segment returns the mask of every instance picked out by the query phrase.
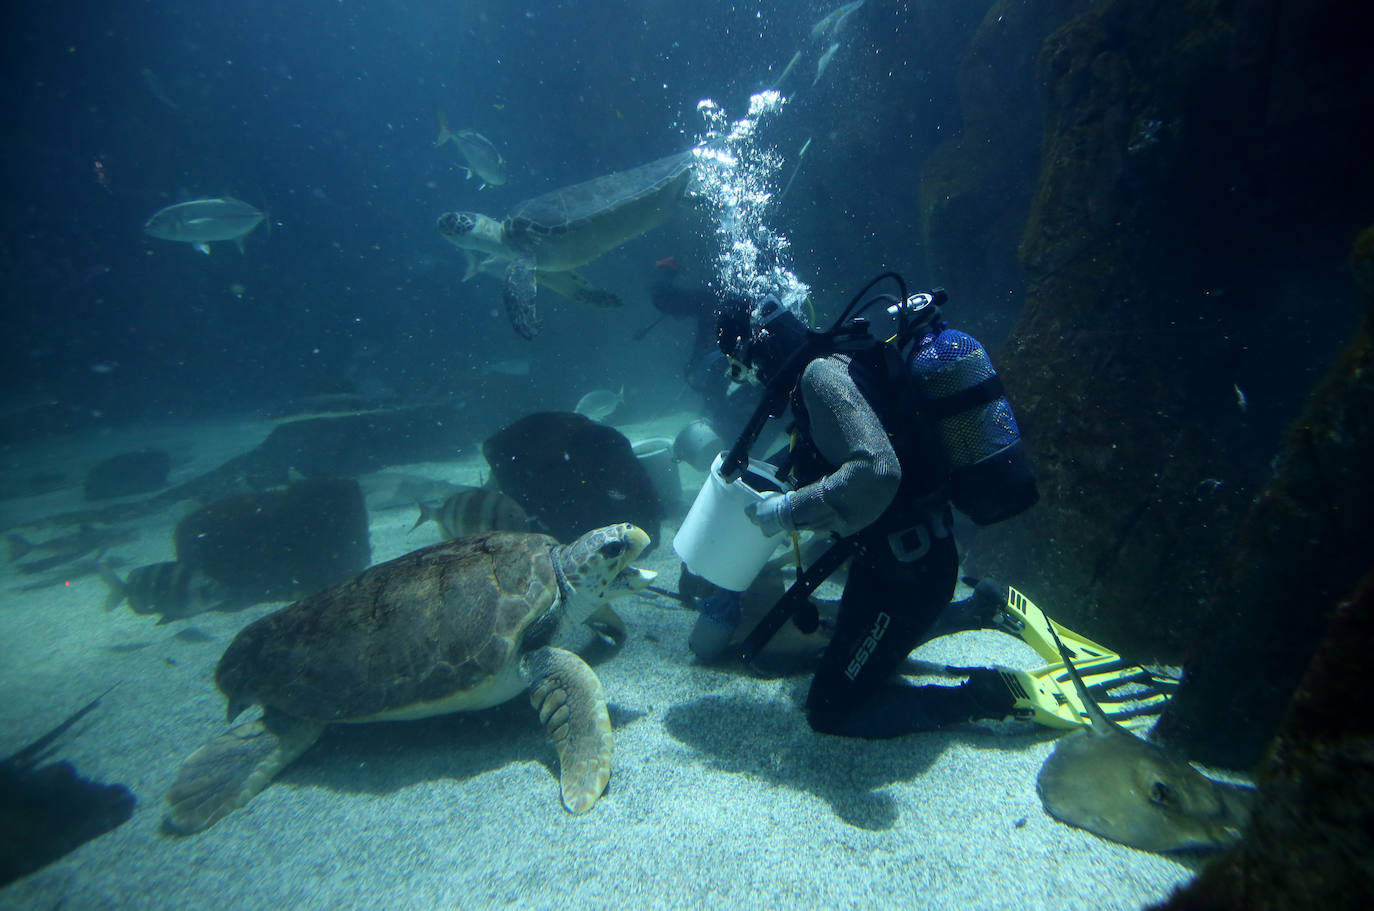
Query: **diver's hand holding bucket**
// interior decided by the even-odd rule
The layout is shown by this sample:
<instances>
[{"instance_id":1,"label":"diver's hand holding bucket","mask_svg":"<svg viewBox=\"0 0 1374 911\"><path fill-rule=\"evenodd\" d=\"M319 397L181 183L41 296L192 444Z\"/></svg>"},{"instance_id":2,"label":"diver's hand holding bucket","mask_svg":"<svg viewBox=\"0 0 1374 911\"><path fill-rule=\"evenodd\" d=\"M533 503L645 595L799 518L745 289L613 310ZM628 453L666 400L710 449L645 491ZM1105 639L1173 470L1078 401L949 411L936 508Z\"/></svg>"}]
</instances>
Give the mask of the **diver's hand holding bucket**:
<instances>
[{"instance_id":1,"label":"diver's hand holding bucket","mask_svg":"<svg viewBox=\"0 0 1374 911\"><path fill-rule=\"evenodd\" d=\"M796 530L791 513L790 493L784 491L779 493L770 493L761 500L746 507L745 512L750 521L760 528L766 537L772 537L784 532Z\"/></svg>"}]
</instances>

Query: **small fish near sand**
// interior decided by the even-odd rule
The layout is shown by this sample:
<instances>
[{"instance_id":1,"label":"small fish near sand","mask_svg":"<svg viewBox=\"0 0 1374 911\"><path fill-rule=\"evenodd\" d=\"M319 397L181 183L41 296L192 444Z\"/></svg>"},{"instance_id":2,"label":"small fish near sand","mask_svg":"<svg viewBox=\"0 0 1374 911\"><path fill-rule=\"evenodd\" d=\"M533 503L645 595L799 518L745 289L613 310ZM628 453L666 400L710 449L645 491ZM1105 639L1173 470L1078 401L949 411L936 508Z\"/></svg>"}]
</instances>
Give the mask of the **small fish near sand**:
<instances>
[{"instance_id":1,"label":"small fish near sand","mask_svg":"<svg viewBox=\"0 0 1374 911\"><path fill-rule=\"evenodd\" d=\"M1081 676L1052 626L1050 630L1092 724L1061 739L1037 776L1037 790L1047 813L1062 822L1082 828L1108 840L1149 852L1202 851L1222 848L1237 841L1248 818L1253 789L1208 779L1182 758L1136 736L1106 716L1088 692Z\"/></svg>"},{"instance_id":2,"label":"small fish near sand","mask_svg":"<svg viewBox=\"0 0 1374 911\"><path fill-rule=\"evenodd\" d=\"M145 223L144 232L153 238L188 243L207 256L210 252L209 243L219 241L233 241L243 253L243 238L266 220L266 214L250 205L236 199L225 197L193 200L166 207L153 214Z\"/></svg>"},{"instance_id":3,"label":"small fish near sand","mask_svg":"<svg viewBox=\"0 0 1374 911\"><path fill-rule=\"evenodd\" d=\"M427 521L435 521L445 540L454 540L493 531L530 531L530 520L524 509L512 498L498 491L479 488L468 488L451 495L437 507L419 503L420 514L410 531Z\"/></svg>"},{"instance_id":4,"label":"small fish near sand","mask_svg":"<svg viewBox=\"0 0 1374 911\"><path fill-rule=\"evenodd\" d=\"M582 396L574 408L574 412L599 422L610 416L625 402L623 385L618 393L603 389L594 390Z\"/></svg>"},{"instance_id":5,"label":"small fish near sand","mask_svg":"<svg viewBox=\"0 0 1374 911\"><path fill-rule=\"evenodd\" d=\"M478 190L490 186L503 186L507 181L507 168L503 157L493 143L483 135L472 130L451 131L445 112L435 109L440 133L434 143L437 148L451 141L466 163L465 170L469 180L475 173L482 182Z\"/></svg>"},{"instance_id":6,"label":"small fish near sand","mask_svg":"<svg viewBox=\"0 0 1374 911\"><path fill-rule=\"evenodd\" d=\"M6 537L11 561L19 572L30 575L41 573L78 559L93 552L102 553L109 548L134 541L136 533L125 529L105 528L84 524L75 532L35 542L18 533L8 533Z\"/></svg>"},{"instance_id":7,"label":"small fish near sand","mask_svg":"<svg viewBox=\"0 0 1374 911\"><path fill-rule=\"evenodd\" d=\"M108 612L126 600L132 612L143 615L160 614L159 624L194 616L210 610L224 609L232 604L230 596L222 585L191 565L176 561L168 561L133 568L122 581L113 571L106 569L100 574L111 591L104 606Z\"/></svg>"},{"instance_id":8,"label":"small fish near sand","mask_svg":"<svg viewBox=\"0 0 1374 911\"><path fill-rule=\"evenodd\" d=\"M59 586L66 587L75 581L85 577L99 574L105 570L124 565L127 562L111 555L103 555L75 560L45 571L21 570L29 578L22 584L14 586L9 590L17 592L31 592Z\"/></svg>"}]
</instances>

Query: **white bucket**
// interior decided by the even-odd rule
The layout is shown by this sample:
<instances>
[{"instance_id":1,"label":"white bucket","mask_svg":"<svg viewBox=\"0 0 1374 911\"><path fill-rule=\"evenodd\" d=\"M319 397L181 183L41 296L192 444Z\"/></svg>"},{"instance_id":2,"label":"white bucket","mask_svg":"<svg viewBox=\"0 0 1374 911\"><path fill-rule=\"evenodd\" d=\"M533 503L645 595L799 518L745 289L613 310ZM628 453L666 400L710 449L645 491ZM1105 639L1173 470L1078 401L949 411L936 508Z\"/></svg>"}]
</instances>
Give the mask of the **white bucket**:
<instances>
[{"instance_id":1,"label":"white bucket","mask_svg":"<svg viewBox=\"0 0 1374 911\"><path fill-rule=\"evenodd\" d=\"M745 591L760 572L779 543L785 540L784 532L767 538L745 513L747 505L763 500L768 493L789 489L778 477L772 465L751 459L743 476L728 485L719 472L725 453L719 453L710 467L710 472L674 539L673 548L691 572L722 588L734 591Z\"/></svg>"},{"instance_id":2,"label":"white bucket","mask_svg":"<svg viewBox=\"0 0 1374 911\"><path fill-rule=\"evenodd\" d=\"M677 509L682 500L681 481L677 461L673 454L672 441L666 438L652 438L633 443L632 450L641 465L646 471L665 511L672 511Z\"/></svg>"}]
</instances>

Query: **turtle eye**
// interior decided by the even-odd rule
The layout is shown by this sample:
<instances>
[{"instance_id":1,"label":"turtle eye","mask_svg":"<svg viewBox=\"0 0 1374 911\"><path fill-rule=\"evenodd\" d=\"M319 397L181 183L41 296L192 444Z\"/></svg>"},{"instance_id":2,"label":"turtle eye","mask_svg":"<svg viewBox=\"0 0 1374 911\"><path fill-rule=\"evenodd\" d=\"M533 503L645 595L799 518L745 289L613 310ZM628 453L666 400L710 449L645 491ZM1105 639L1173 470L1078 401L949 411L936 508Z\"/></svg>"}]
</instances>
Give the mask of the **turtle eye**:
<instances>
[{"instance_id":1,"label":"turtle eye","mask_svg":"<svg viewBox=\"0 0 1374 911\"><path fill-rule=\"evenodd\" d=\"M607 558L616 558L624 552L625 548L624 542L619 540L613 540L603 545L600 549L600 553Z\"/></svg>"}]
</instances>

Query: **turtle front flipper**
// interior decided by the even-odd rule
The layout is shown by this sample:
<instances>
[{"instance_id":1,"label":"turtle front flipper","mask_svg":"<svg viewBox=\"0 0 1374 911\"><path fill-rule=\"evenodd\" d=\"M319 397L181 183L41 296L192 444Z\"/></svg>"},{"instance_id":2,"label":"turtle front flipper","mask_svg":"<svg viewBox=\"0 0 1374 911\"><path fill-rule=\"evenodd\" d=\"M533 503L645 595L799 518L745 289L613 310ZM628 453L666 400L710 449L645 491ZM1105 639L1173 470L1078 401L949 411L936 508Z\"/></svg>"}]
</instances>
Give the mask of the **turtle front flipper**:
<instances>
[{"instance_id":1,"label":"turtle front flipper","mask_svg":"<svg viewBox=\"0 0 1374 911\"><path fill-rule=\"evenodd\" d=\"M321 723L280 715L273 715L237 725L200 747L184 761L167 795L168 810L163 821L163 830L169 834L188 835L204 830L234 810L244 805L271 782L279 772L317 740L324 727Z\"/></svg>"},{"instance_id":2,"label":"turtle front flipper","mask_svg":"<svg viewBox=\"0 0 1374 911\"><path fill-rule=\"evenodd\" d=\"M581 304L602 309L622 307L623 303L619 296L613 293L596 287L580 274L574 271L544 272L538 275L540 284L568 299Z\"/></svg>"},{"instance_id":3,"label":"turtle front flipper","mask_svg":"<svg viewBox=\"0 0 1374 911\"><path fill-rule=\"evenodd\" d=\"M613 737L603 689L594 671L576 655L563 649L545 647L529 653L521 660L521 672L530 682L530 698L559 756L562 800L566 808L574 814L584 813L594 806L609 781L613 744Z\"/></svg>"},{"instance_id":4,"label":"turtle front flipper","mask_svg":"<svg viewBox=\"0 0 1374 911\"><path fill-rule=\"evenodd\" d=\"M506 272L503 296L509 318L515 331L527 340L533 339L539 332L542 321L536 316L535 303L537 287L534 264L526 260L514 260L509 266Z\"/></svg>"}]
</instances>

